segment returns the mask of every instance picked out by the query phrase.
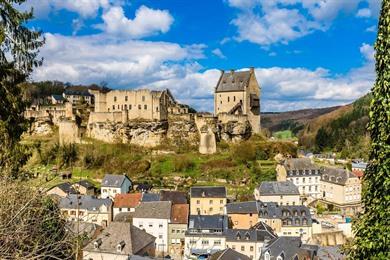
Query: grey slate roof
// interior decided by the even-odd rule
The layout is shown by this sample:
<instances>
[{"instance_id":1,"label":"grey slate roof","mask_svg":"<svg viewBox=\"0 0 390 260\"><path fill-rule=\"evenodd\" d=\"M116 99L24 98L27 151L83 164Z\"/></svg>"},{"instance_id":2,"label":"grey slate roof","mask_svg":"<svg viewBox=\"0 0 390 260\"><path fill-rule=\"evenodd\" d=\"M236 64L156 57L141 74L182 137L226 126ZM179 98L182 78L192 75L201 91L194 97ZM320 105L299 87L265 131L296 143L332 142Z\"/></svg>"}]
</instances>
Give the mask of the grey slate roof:
<instances>
[{"instance_id":1,"label":"grey slate roof","mask_svg":"<svg viewBox=\"0 0 390 260\"><path fill-rule=\"evenodd\" d=\"M102 181L101 186L104 187L113 187L117 188L121 187L123 182L124 182L127 177L128 180L128 177L124 175L118 175L106 174L103 180Z\"/></svg>"},{"instance_id":2,"label":"grey slate roof","mask_svg":"<svg viewBox=\"0 0 390 260\"><path fill-rule=\"evenodd\" d=\"M223 231L227 229L228 225L228 217L223 215L190 215L188 229L197 230L206 230L210 229L217 230L221 230Z\"/></svg>"},{"instance_id":3,"label":"grey slate roof","mask_svg":"<svg viewBox=\"0 0 390 260\"><path fill-rule=\"evenodd\" d=\"M67 182L59 184L56 186L54 187L57 187L63 191L64 192L70 194L75 194L79 193L71 186L73 185Z\"/></svg>"},{"instance_id":4,"label":"grey slate roof","mask_svg":"<svg viewBox=\"0 0 390 260\"><path fill-rule=\"evenodd\" d=\"M267 182L262 182L259 187L259 190L260 196L268 195L272 196L273 195L299 195L299 191L298 188L293 182L287 181L281 182L283 181L269 181Z\"/></svg>"},{"instance_id":5,"label":"grey slate roof","mask_svg":"<svg viewBox=\"0 0 390 260\"><path fill-rule=\"evenodd\" d=\"M343 169L337 168L326 167L323 172L321 179L324 181L332 183L341 185L345 185L347 180L350 178L357 178L355 175L350 172Z\"/></svg>"},{"instance_id":6,"label":"grey slate roof","mask_svg":"<svg viewBox=\"0 0 390 260\"><path fill-rule=\"evenodd\" d=\"M250 258L249 257L234 250L230 248L228 248L217 252L213 254L209 257L209 260L250 260Z\"/></svg>"},{"instance_id":7,"label":"grey slate roof","mask_svg":"<svg viewBox=\"0 0 390 260\"><path fill-rule=\"evenodd\" d=\"M246 202L240 202L230 203L226 205L227 213L230 214L249 214L247 213L257 214L258 212L259 205L262 203L258 201L248 201Z\"/></svg>"},{"instance_id":8,"label":"grey slate roof","mask_svg":"<svg viewBox=\"0 0 390 260\"><path fill-rule=\"evenodd\" d=\"M149 202L160 201L160 194L154 193L143 193L142 195L141 202Z\"/></svg>"},{"instance_id":9,"label":"grey slate roof","mask_svg":"<svg viewBox=\"0 0 390 260\"><path fill-rule=\"evenodd\" d=\"M169 201L155 201L153 202L141 202L137 208L135 210L133 217L136 218L146 218L165 219L170 219L171 217L171 209L172 203Z\"/></svg>"},{"instance_id":10,"label":"grey slate roof","mask_svg":"<svg viewBox=\"0 0 390 260\"><path fill-rule=\"evenodd\" d=\"M120 254L125 255L134 255L140 252L144 248L155 241L155 237L138 228L134 226L129 223L121 222L112 222L98 237L90 242L84 249L84 251L93 252L99 252L112 253L116 255L120 253L117 252L117 245L123 241L124 245ZM96 242L101 242L99 248L95 249L93 244Z\"/></svg>"},{"instance_id":11,"label":"grey slate roof","mask_svg":"<svg viewBox=\"0 0 390 260\"><path fill-rule=\"evenodd\" d=\"M298 205L280 206L278 204L271 202L267 203L264 203L263 207L260 207L259 212L259 218L270 219L282 219L282 226L312 226L312 217L311 219L310 211L308 207L302 205ZM306 222L306 224L303 223Z\"/></svg>"},{"instance_id":12,"label":"grey slate roof","mask_svg":"<svg viewBox=\"0 0 390 260\"><path fill-rule=\"evenodd\" d=\"M107 207L111 207L113 202L109 199L103 199L88 195L79 195L71 194L66 197L60 199L59 204L59 208L64 209L77 209L77 208L86 210L91 211L98 211L101 206L104 205ZM78 195L79 199L76 199Z\"/></svg>"},{"instance_id":13,"label":"grey slate roof","mask_svg":"<svg viewBox=\"0 0 390 260\"><path fill-rule=\"evenodd\" d=\"M256 228L248 229L229 229L225 231L226 239L227 241L256 242L269 240L273 239L278 236L273 232L271 227L267 226L262 229L254 229ZM261 222L263 224L256 226L260 228L267 224L265 224Z\"/></svg>"},{"instance_id":14,"label":"grey slate roof","mask_svg":"<svg viewBox=\"0 0 390 260\"><path fill-rule=\"evenodd\" d=\"M284 164L288 170L300 170L309 169L320 169L317 165L312 162L310 158L291 158L286 160L284 163Z\"/></svg>"},{"instance_id":15,"label":"grey slate roof","mask_svg":"<svg viewBox=\"0 0 390 260\"><path fill-rule=\"evenodd\" d=\"M202 197L209 198L226 198L226 188L222 186L217 187L213 186L198 186L194 187L191 187L190 192L191 198L204 198Z\"/></svg>"},{"instance_id":16,"label":"grey slate roof","mask_svg":"<svg viewBox=\"0 0 390 260\"><path fill-rule=\"evenodd\" d=\"M223 71L223 72L217 84L215 92L220 92L239 91L244 91L247 86L248 86L250 78L250 71Z\"/></svg>"},{"instance_id":17,"label":"grey slate roof","mask_svg":"<svg viewBox=\"0 0 390 260\"><path fill-rule=\"evenodd\" d=\"M268 251L270 254L270 259L275 259L279 256L283 256L282 259L294 259L295 256L300 252L301 240L299 237L285 237L281 236L283 237L278 237L270 241L266 244L262 250L262 254L260 259L264 259L264 253Z\"/></svg>"},{"instance_id":18,"label":"grey slate roof","mask_svg":"<svg viewBox=\"0 0 390 260\"><path fill-rule=\"evenodd\" d=\"M88 189L96 187L94 185L94 184L87 180L81 180L77 182L76 183L76 184L80 184L79 185Z\"/></svg>"},{"instance_id":19,"label":"grey slate roof","mask_svg":"<svg viewBox=\"0 0 390 260\"><path fill-rule=\"evenodd\" d=\"M161 190L160 193L160 200L163 201L171 201L173 205L174 204L186 204L188 203L187 199L186 194L185 192L177 191L173 191Z\"/></svg>"},{"instance_id":20,"label":"grey slate roof","mask_svg":"<svg viewBox=\"0 0 390 260\"><path fill-rule=\"evenodd\" d=\"M58 101L62 101L66 99L61 95L59 95L53 94L52 97L53 98Z\"/></svg>"}]
</instances>

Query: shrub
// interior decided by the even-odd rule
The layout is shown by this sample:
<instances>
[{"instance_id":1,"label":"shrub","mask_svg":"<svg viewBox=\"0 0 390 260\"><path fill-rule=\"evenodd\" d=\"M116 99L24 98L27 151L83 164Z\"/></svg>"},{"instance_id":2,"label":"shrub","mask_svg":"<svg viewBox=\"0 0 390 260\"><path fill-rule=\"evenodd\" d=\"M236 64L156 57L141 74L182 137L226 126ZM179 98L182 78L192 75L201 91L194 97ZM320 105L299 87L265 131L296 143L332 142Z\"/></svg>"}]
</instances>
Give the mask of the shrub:
<instances>
[{"instance_id":1,"label":"shrub","mask_svg":"<svg viewBox=\"0 0 390 260\"><path fill-rule=\"evenodd\" d=\"M177 172L185 171L194 168L195 164L191 159L184 155L178 155L174 161L174 170Z\"/></svg>"},{"instance_id":2,"label":"shrub","mask_svg":"<svg viewBox=\"0 0 390 260\"><path fill-rule=\"evenodd\" d=\"M228 168L236 166L236 162L235 164L233 161L225 159L226 160L214 160L208 161L202 164L201 169L203 171L208 171L213 169L222 168Z\"/></svg>"},{"instance_id":3,"label":"shrub","mask_svg":"<svg viewBox=\"0 0 390 260\"><path fill-rule=\"evenodd\" d=\"M233 146L232 149L231 155L233 159L240 163L245 163L250 161L254 161L256 158L256 148L254 144L248 141L244 141L246 142L242 142Z\"/></svg>"}]
</instances>

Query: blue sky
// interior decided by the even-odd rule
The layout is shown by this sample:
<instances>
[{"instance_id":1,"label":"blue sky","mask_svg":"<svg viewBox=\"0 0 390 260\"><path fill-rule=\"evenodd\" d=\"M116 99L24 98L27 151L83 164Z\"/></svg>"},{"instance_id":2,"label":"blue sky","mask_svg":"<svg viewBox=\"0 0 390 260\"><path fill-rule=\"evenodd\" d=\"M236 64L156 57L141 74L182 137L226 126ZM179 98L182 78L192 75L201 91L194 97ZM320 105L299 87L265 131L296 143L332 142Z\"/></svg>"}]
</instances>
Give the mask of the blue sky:
<instances>
[{"instance_id":1,"label":"blue sky","mask_svg":"<svg viewBox=\"0 0 390 260\"><path fill-rule=\"evenodd\" d=\"M194 1L184 0L133 0L29 0L22 8L34 7L36 18L29 23L30 27L42 30L46 38L46 44L40 52L45 61L43 66L34 71L32 80L59 80L76 84L87 84L105 82L112 88L137 88L170 89L178 100L191 105L199 110L213 111L213 90L222 69L243 69L253 66L262 89L262 111L281 111L346 104L368 92L375 80L373 44L375 40L380 0L201 0Z\"/></svg>"}]
</instances>

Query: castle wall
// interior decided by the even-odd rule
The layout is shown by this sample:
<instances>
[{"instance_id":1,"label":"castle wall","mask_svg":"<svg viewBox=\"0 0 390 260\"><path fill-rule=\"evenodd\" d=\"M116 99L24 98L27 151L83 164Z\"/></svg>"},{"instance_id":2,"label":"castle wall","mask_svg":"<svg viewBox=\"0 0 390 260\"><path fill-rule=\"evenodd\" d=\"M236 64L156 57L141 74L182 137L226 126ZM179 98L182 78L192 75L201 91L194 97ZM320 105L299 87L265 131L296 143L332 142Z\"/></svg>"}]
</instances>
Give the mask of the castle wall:
<instances>
[{"instance_id":1,"label":"castle wall","mask_svg":"<svg viewBox=\"0 0 390 260\"><path fill-rule=\"evenodd\" d=\"M66 116L66 113L65 106L40 106L36 108L38 110L32 110L30 109L25 111L24 114L25 117L28 118L42 119L43 120L50 119L54 124L58 125L60 119Z\"/></svg>"},{"instance_id":2,"label":"castle wall","mask_svg":"<svg viewBox=\"0 0 390 260\"><path fill-rule=\"evenodd\" d=\"M260 88L258 83L254 72L251 73L251 78L249 82L249 85L247 89L245 98L246 100L244 104L245 104L245 115L246 113L248 115L248 119L251 124L253 132L255 133L259 133L260 131L260 102L259 103L259 107L255 108L251 108L250 105L250 95L252 94L256 95L259 99L260 100Z\"/></svg>"},{"instance_id":3,"label":"castle wall","mask_svg":"<svg viewBox=\"0 0 390 260\"><path fill-rule=\"evenodd\" d=\"M248 120L248 116L246 115L239 115L223 113L219 113L221 114L218 114L218 120L222 123L224 124L230 122L235 122L244 123Z\"/></svg>"},{"instance_id":4,"label":"castle wall","mask_svg":"<svg viewBox=\"0 0 390 260\"><path fill-rule=\"evenodd\" d=\"M216 116L220 113L226 113L230 111L237 103L241 101L245 104L246 100L245 92L243 91L238 91L234 92L221 92L215 93L215 110L214 112ZM243 111L244 114L247 111Z\"/></svg>"}]
</instances>

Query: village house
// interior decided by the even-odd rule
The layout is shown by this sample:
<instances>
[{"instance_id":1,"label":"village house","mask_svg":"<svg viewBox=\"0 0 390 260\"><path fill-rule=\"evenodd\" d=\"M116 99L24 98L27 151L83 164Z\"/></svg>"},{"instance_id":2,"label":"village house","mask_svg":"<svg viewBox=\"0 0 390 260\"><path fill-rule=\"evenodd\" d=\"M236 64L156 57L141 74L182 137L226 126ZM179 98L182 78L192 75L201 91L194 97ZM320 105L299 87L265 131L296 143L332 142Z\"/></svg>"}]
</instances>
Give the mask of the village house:
<instances>
[{"instance_id":1,"label":"village house","mask_svg":"<svg viewBox=\"0 0 390 260\"><path fill-rule=\"evenodd\" d=\"M87 180L80 180L72 185L75 190L80 194L85 195L95 195L95 188L94 184Z\"/></svg>"},{"instance_id":2,"label":"village house","mask_svg":"<svg viewBox=\"0 0 390 260\"><path fill-rule=\"evenodd\" d=\"M116 194L116 195L114 199L113 211L113 215L114 219L119 213L131 212L135 212L135 208L141 203L142 193L128 193L126 194Z\"/></svg>"},{"instance_id":3,"label":"village house","mask_svg":"<svg viewBox=\"0 0 390 260\"><path fill-rule=\"evenodd\" d=\"M296 236L300 237L305 241L309 240L312 236L313 231L312 226L312 219L310 213L309 208L305 206L299 205L292 206L292 205L287 206L285 205L281 206L273 202L263 203L259 210L259 220L265 223L273 229L277 235L282 236Z\"/></svg>"},{"instance_id":4,"label":"village house","mask_svg":"<svg viewBox=\"0 0 390 260\"><path fill-rule=\"evenodd\" d=\"M189 204L173 204L171 214L171 220L168 226L168 247L169 255L174 259L182 259L184 254L185 233L187 230L189 214Z\"/></svg>"},{"instance_id":5,"label":"village house","mask_svg":"<svg viewBox=\"0 0 390 260\"><path fill-rule=\"evenodd\" d=\"M142 193L141 203L142 202L149 202L160 201L160 195L159 193L145 192L146 193Z\"/></svg>"},{"instance_id":6,"label":"village house","mask_svg":"<svg viewBox=\"0 0 390 260\"><path fill-rule=\"evenodd\" d=\"M176 204L186 204L188 203L187 198L187 194L186 192L176 191L165 190L161 190L160 193L160 201L171 201L173 205Z\"/></svg>"},{"instance_id":7,"label":"village house","mask_svg":"<svg viewBox=\"0 0 390 260\"><path fill-rule=\"evenodd\" d=\"M190 209L191 215L201 214L202 215L214 215L218 214L223 215L225 206L227 202L227 198L226 187L198 186L196 187L191 187L190 192Z\"/></svg>"},{"instance_id":8,"label":"village house","mask_svg":"<svg viewBox=\"0 0 390 260\"><path fill-rule=\"evenodd\" d=\"M359 178L359 180L361 180L364 174L368 164L362 161L354 160L356 161L352 161L351 168L353 174Z\"/></svg>"},{"instance_id":9,"label":"village house","mask_svg":"<svg viewBox=\"0 0 390 260\"><path fill-rule=\"evenodd\" d=\"M260 88L255 75L254 68L250 68L250 71L236 71L232 70L228 71L221 71L221 75L215 88L214 99L214 114L219 117L224 114L227 115L245 116L251 125L253 133L260 133Z\"/></svg>"},{"instance_id":10,"label":"village house","mask_svg":"<svg viewBox=\"0 0 390 260\"><path fill-rule=\"evenodd\" d=\"M154 256L155 252L155 237L129 223L112 222L102 233L83 248L83 260L123 260L134 259L131 257L135 255L142 256ZM140 257L139 259L144 259Z\"/></svg>"},{"instance_id":11,"label":"village house","mask_svg":"<svg viewBox=\"0 0 390 260\"><path fill-rule=\"evenodd\" d=\"M226 205L226 210L229 220L229 228L236 229L248 229L252 227L259 222L258 214L261 201L248 201L246 202L240 202L230 203Z\"/></svg>"},{"instance_id":12,"label":"village house","mask_svg":"<svg viewBox=\"0 0 390 260\"><path fill-rule=\"evenodd\" d=\"M277 181L291 181L297 186L299 191L301 195L306 196L310 196L314 198L319 198L321 194L320 189L321 169L317 165L312 162L310 158L291 158L289 159L284 159L281 163L277 165L276 169L277 175Z\"/></svg>"},{"instance_id":13,"label":"village house","mask_svg":"<svg viewBox=\"0 0 390 260\"><path fill-rule=\"evenodd\" d=\"M130 179L125 175L116 175L106 174L104 178L101 183L101 196L102 198L106 198L115 199L113 198L118 194L128 193L131 189L132 187L132 183Z\"/></svg>"},{"instance_id":14,"label":"village house","mask_svg":"<svg viewBox=\"0 0 390 260\"><path fill-rule=\"evenodd\" d=\"M262 260L282 260L286 259L303 260L316 259L315 257L317 254L318 246L308 245L302 244L300 237L277 237L267 242L262 251L261 255L259 259Z\"/></svg>"},{"instance_id":15,"label":"village house","mask_svg":"<svg viewBox=\"0 0 390 260\"><path fill-rule=\"evenodd\" d=\"M251 259L259 259L263 247L266 242L277 237L277 235L273 232L272 228L261 222L259 222L256 228L250 229L228 229L226 232L226 246L240 253L245 255Z\"/></svg>"},{"instance_id":16,"label":"village house","mask_svg":"<svg viewBox=\"0 0 390 260\"><path fill-rule=\"evenodd\" d=\"M250 260L250 258L230 248L226 248L226 249L219 251L213 254L209 257L209 260Z\"/></svg>"},{"instance_id":17,"label":"village house","mask_svg":"<svg viewBox=\"0 0 390 260\"><path fill-rule=\"evenodd\" d=\"M92 223L97 224L103 226L107 226L111 222L112 218L112 201L109 199L102 199L87 195L81 195L71 194L59 200L59 208L61 212L67 220L72 221L80 221Z\"/></svg>"},{"instance_id":18,"label":"village house","mask_svg":"<svg viewBox=\"0 0 390 260\"><path fill-rule=\"evenodd\" d=\"M280 205L300 205L301 203L300 194L298 188L290 181L264 181L255 189L254 193L255 199L264 202L274 202Z\"/></svg>"},{"instance_id":19,"label":"village house","mask_svg":"<svg viewBox=\"0 0 390 260\"><path fill-rule=\"evenodd\" d=\"M171 221L171 211L172 203L167 201L158 201L156 202L142 202L136 209L133 216L133 222L134 226L144 230L148 233L156 237L156 254L160 256L168 254L168 226Z\"/></svg>"},{"instance_id":20,"label":"village house","mask_svg":"<svg viewBox=\"0 0 390 260\"><path fill-rule=\"evenodd\" d=\"M71 183L67 182L63 183L62 183L55 186L46 192L47 195L49 195L61 197L65 197L69 195L70 194L77 194L77 190L73 187Z\"/></svg>"},{"instance_id":21,"label":"village house","mask_svg":"<svg viewBox=\"0 0 390 260\"><path fill-rule=\"evenodd\" d=\"M322 200L342 209L342 210L353 211L360 209L361 199L361 182L357 176L351 172L343 169L326 167L322 175L321 184Z\"/></svg>"},{"instance_id":22,"label":"village house","mask_svg":"<svg viewBox=\"0 0 390 260\"><path fill-rule=\"evenodd\" d=\"M65 99L62 95L58 95L52 94L50 98L51 104L55 105L60 104L64 104L65 100Z\"/></svg>"},{"instance_id":23,"label":"village house","mask_svg":"<svg viewBox=\"0 0 390 260\"><path fill-rule=\"evenodd\" d=\"M228 220L227 216L221 215L190 215L189 220L188 230L185 234L185 246L184 259L187 259L197 257L206 257L218 251L226 248L226 242L225 233L228 227Z\"/></svg>"},{"instance_id":24,"label":"village house","mask_svg":"<svg viewBox=\"0 0 390 260\"><path fill-rule=\"evenodd\" d=\"M90 92L88 88L83 86L70 86L64 89L63 96L66 100L72 104L77 104L82 102L86 102L87 104L92 105L94 102L94 97Z\"/></svg>"}]
</instances>

